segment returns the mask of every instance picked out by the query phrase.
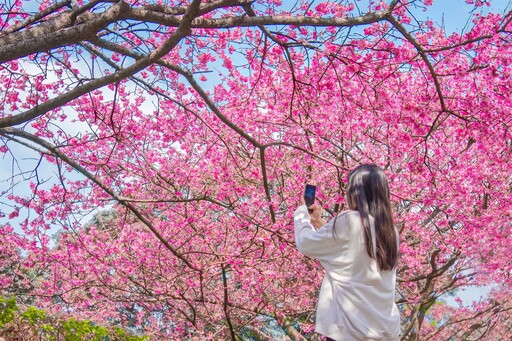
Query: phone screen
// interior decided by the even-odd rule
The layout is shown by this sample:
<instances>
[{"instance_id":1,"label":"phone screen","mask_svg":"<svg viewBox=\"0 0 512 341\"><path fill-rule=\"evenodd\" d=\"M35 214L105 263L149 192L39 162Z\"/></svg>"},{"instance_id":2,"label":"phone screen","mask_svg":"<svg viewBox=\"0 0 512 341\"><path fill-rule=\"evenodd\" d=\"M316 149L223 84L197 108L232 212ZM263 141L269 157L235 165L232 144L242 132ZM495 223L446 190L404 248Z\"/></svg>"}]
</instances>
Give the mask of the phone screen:
<instances>
[{"instance_id":1,"label":"phone screen","mask_svg":"<svg viewBox=\"0 0 512 341\"><path fill-rule=\"evenodd\" d=\"M313 205L315 198L316 190L316 186L308 184L307 184L305 188L304 197L305 203L308 207L312 205Z\"/></svg>"}]
</instances>

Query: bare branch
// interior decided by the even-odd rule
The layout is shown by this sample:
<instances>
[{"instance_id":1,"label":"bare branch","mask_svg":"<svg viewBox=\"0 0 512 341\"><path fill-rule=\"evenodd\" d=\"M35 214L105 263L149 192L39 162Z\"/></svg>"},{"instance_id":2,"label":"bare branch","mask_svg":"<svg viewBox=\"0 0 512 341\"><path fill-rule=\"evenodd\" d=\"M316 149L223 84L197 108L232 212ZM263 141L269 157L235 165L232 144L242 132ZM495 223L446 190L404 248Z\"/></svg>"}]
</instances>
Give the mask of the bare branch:
<instances>
[{"instance_id":1,"label":"bare branch","mask_svg":"<svg viewBox=\"0 0 512 341\"><path fill-rule=\"evenodd\" d=\"M122 18L123 13L127 11L130 7L125 2L120 1L101 14L95 14L87 12L77 18L75 11L66 11L54 18L46 22L23 31L15 32L0 37L0 63L15 59L32 54L53 49L75 43L96 36L97 32L104 28L110 23Z\"/></svg>"},{"instance_id":2,"label":"bare branch","mask_svg":"<svg viewBox=\"0 0 512 341\"><path fill-rule=\"evenodd\" d=\"M4 35L18 31L37 21L58 10L70 4L72 0L65 0L60 2L56 3L42 11L38 12L36 15L32 16L25 21L15 25L9 27L3 31L0 32L0 37L4 36Z\"/></svg>"}]
</instances>

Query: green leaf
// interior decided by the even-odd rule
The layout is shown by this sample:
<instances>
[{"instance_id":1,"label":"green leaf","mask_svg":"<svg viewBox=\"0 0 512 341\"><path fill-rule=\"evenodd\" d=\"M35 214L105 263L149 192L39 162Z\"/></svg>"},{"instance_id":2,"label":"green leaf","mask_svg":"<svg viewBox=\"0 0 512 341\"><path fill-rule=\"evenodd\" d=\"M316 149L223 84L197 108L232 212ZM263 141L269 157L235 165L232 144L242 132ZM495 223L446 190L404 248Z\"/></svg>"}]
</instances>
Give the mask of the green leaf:
<instances>
[{"instance_id":1,"label":"green leaf","mask_svg":"<svg viewBox=\"0 0 512 341\"><path fill-rule=\"evenodd\" d=\"M0 297L0 328L2 328L7 324L13 321L15 313L18 309L17 305L16 304L16 298L14 297L8 298Z\"/></svg>"},{"instance_id":2,"label":"green leaf","mask_svg":"<svg viewBox=\"0 0 512 341\"><path fill-rule=\"evenodd\" d=\"M46 312L40 309L33 307L28 307L28 309L24 312L21 315L22 318L26 319L33 325L38 321L46 318Z\"/></svg>"}]
</instances>

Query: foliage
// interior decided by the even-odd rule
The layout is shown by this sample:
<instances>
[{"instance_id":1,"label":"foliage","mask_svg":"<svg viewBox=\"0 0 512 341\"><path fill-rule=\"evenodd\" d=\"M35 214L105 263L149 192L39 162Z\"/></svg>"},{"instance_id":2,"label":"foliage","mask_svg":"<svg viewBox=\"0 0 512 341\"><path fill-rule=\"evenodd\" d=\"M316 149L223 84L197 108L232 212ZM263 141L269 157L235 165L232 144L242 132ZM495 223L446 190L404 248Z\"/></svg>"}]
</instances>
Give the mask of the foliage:
<instances>
[{"instance_id":1,"label":"foliage","mask_svg":"<svg viewBox=\"0 0 512 341\"><path fill-rule=\"evenodd\" d=\"M488 11L489 1L459 1L469 7L468 24L459 32L445 32L442 26L427 18L432 0L392 0L388 2L243 0L185 1L92 1L10 0L0 5L0 154L2 158L0 202L0 289L5 295L23 294L44 310L81 312L79 317L106 325L121 325L161 339L235 339L247 331L258 333L258 316L271 316L296 339L309 335L322 271L317 263L300 255L294 247L291 218L306 181L319 186L318 201L331 212L336 203L343 207L347 172L360 162L374 162L383 167L390 178L395 222L401 233L401 258L398 273L397 303L402 312L403 339L505 339L510 332L511 310L512 180L510 175L512 147L512 76L511 12ZM475 286L491 287L490 294L470 305L438 304L449 292ZM70 322L69 329L86 333L93 325Z\"/></svg>"},{"instance_id":2,"label":"foliage","mask_svg":"<svg viewBox=\"0 0 512 341\"><path fill-rule=\"evenodd\" d=\"M37 338L40 340L55 340L80 341L84 340L91 341L141 341L148 340L148 337L133 335L120 328L107 328L85 320L77 320L73 318L64 319L64 318L49 317L45 311L31 306L27 307L21 307L17 305L15 297L8 298L0 297L0 337L6 337L8 339L23 335L24 339Z\"/></svg>"},{"instance_id":3,"label":"foliage","mask_svg":"<svg viewBox=\"0 0 512 341\"><path fill-rule=\"evenodd\" d=\"M14 320L14 314L17 308L15 298L11 298L7 299L3 297L0 297L0 308L1 306L0 315L0 328L2 328L7 324Z\"/></svg>"}]
</instances>

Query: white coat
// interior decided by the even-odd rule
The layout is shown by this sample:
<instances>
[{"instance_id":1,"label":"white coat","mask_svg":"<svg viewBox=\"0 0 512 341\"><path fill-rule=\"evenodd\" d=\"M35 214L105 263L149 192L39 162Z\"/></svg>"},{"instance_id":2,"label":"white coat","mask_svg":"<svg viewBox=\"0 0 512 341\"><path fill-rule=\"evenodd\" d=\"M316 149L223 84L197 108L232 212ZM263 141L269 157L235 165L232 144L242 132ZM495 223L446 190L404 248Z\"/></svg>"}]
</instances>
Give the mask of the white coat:
<instances>
[{"instance_id":1,"label":"white coat","mask_svg":"<svg viewBox=\"0 0 512 341\"><path fill-rule=\"evenodd\" d=\"M318 259L325 270L325 274L320 291L316 315L316 324L315 331L337 341L368 340L397 340L400 333L400 318L398 309L394 301L396 275L396 271L379 271L375 260L369 257L367 253L359 213L355 211L348 211L338 216L335 228L333 219L317 230L312 226L307 207L303 205L297 208L294 217L295 242L299 251L307 256ZM369 220L373 225L373 217ZM335 231L333 238L333 227Z\"/></svg>"}]
</instances>

